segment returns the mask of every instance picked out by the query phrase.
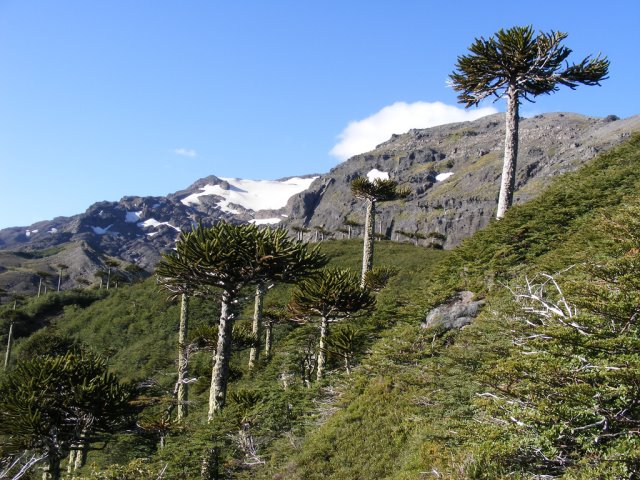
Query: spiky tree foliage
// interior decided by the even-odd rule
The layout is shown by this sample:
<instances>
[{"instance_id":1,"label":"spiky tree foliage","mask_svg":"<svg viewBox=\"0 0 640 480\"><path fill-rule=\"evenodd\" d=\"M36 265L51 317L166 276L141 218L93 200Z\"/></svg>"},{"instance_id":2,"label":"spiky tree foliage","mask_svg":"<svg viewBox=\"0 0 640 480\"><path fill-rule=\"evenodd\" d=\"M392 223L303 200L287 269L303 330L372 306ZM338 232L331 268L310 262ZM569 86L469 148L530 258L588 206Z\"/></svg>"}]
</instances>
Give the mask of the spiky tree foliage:
<instances>
[{"instance_id":1,"label":"spiky tree foliage","mask_svg":"<svg viewBox=\"0 0 640 480\"><path fill-rule=\"evenodd\" d=\"M380 267L376 267L369 271L367 273L365 277L365 286L373 292L378 292L387 286L389 280L398 274L398 269L390 266L382 266Z\"/></svg>"},{"instance_id":2,"label":"spiky tree foliage","mask_svg":"<svg viewBox=\"0 0 640 480\"><path fill-rule=\"evenodd\" d=\"M288 281L302 277L311 270L324 263L324 258L317 249L309 250L305 244L291 240L284 229L260 228L254 225L235 225L221 222L210 228L205 228L201 225L189 232L183 232L176 245L175 251L165 254L157 269L160 282L171 291L180 293L186 284L200 294L209 295L213 288L221 290L221 310L219 323L217 348L215 352L209 406L209 420L224 406L231 353L231 335L233 324L231 305L238 300L241 289L250 284L257 284L269 281Z\"/></svg>"},{"instance_id":3,"label":"spiky tree foliage","mask_svg":"<svg viewBox=\"0 0 640 480\"><path fill-rule=\"evenodd\" d=\"M531 101L539 95L554 93L562 85L574 89L579 85L599 85L607 76L610 62L604 57L587 57L578 63L570 64L566 61L572 50L562 45L562 41L567 37L566 33L552 31L548 33L542 32L535 36L533 26L518 26L501 30L488 39L478 37L469 48L470 54L459 56L453 73L449 76L453 88L459 92L458 101L469 107L477 104L487 97L506 98L507 103L504 163L496 218L502 218L512 203L514 189L518 142L519 106L522 98Z\"/></svg>"},{"instance_id":4,"label":"spiky tree foliage","mask_svg":"<svg viewBox=\"0 0 640 480\"><path fill-rule=\"evenodd\" d=\"M260 356L261 340L262 339L263 309L262 305L267 288L265 282L266 278L257 282L253 314L253 320L251 326L251 330L255 338L254 343L249 351L249 370L253 370L257 364ZM312 252L314 252L313 261L309 261L307 269L296 272L282 273L268 278L272 287L276 282L287 283L295 283L312 274L327 263L327 258L320 254L319 254L317 245ZM285 264L290 260L284 259Z\"/></svg>"},{"instance_id":5,"label":"spiky tree foliage","mask_svg":"<svg viewBox=\"0 0 640 480\"><path fill-rule=\"evenodd\" d=\"M255 418L254 411L256 407L262 400L260 393L252 390L239 390L230 394L231 398L235 405L238 411L238 422L239 430L236 439L236 444L239 450L243 452L245 456L245 465L253 465L265 462L258 456L257 446L252 433L252 428Z\"/></svg>"},{"instance_id":6,"label":"spiky tree foliage","mask_svg":"<svg viewBox=\"0 0 640 480\"><path fill-rule=\"evenodd\" d=\"M18 363L16 367L3 378L0 384L0 432L3 454L28 451L38 453L45 462L45 478L56 479L60 477L60 460L72 449L86 451L90 442L96 440L98 434L117 430L129 420L133 411L130 403L134 395L134 389L128 385L120 383L116 377L108 372L105 361L92 355L69 353L60 357L40 356L28 361Z\"/></svg>"},{"instance_id":7,"label":"spiky tree foliage","mask_svg":"<svg viewBox=\"0 0 640 480\"><path fill-rule=\"evenodd\" d=\"M360 286L358 279L353 273L347 270L333 268L324 270L318 275L302 281L293 292L288 307L292 315L298 317L320 317L320 340L316 373L318 381L323 378L326 360L326 340L329 334L329 323L334 322L352 315L361 310L372 307L375 303L375 299L369 290Z\"/></svg>"},{"instance_id":8,"label":"spiky tree foliage","mask_svg":"<svg viewBox=\"0 0 640 480\"><path fill-rule=\"evenodd\" d=\"M360 282L364 287L366 274L373 266L374 249L373 242L375 227L375 208L377 202L384 202L393 201L405 198L412 192L406 188L399 188L397 182L393 180L376 179L373 181L363 177L358 177L352 181L351 186L352 194L357 198L365 200L366 204L366 212L364 238L362 270Z\"/></svg>"},{"instance_id":9,"label":"spiky tree foliage","mask_svg":"<svg viewBox=\"0 0 640 480\"><path fill-rule=\"evenodd\" d=\"M344 325L337 329L327 338L325 350L329 354L335 355L341 358L344 364L345 370L347 374L351 373L353 359L356 352L362 343L364 336L362 331L350 325Z\"/></svg>"},{"instance_id":10,"label":"spiky tree foliage","mask_svg":"<svg viewBox=\"0 0 640 480\"><path fill-rule=\"evenodd\" d=\"M515 301L514 312L506 312L515 347L510 355L492 366L487 378L492 390L480 398L486 423L501 430L500 437L504 442L500 449L485 445L486 456L484 468L496 464L515 478L637 478L640 473L640 311L640 206L636 203L624 207L611 219L604 219L601 226L590 233L610 239L597 260L568 269L558 275L538 274L511 288Z\"/></svg>"}]
</instances>

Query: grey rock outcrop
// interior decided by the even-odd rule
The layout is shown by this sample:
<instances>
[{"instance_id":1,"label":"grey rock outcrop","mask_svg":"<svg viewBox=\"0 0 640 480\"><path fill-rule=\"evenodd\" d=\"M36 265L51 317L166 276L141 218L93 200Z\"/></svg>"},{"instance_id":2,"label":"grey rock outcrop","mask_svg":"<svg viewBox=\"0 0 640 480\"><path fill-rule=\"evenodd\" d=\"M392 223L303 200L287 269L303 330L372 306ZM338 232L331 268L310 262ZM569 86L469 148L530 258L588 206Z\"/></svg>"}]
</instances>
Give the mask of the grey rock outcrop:
<instances>
[{"instance_id":1,"label":"grey rock outcrop","mask_svg":"<svg viewBox=\"0 0 640 480\"><path fill-rule=\"evenodd\" d=\"M428 328L439 327L448 330L455 328L460 328L470 324L476 317L484 304L484 300L474 300L474 292L466 291L459 292L445 303L431 310L427 315L424 322L421 325L422 328Z\"/></svg>"}]
</instances>

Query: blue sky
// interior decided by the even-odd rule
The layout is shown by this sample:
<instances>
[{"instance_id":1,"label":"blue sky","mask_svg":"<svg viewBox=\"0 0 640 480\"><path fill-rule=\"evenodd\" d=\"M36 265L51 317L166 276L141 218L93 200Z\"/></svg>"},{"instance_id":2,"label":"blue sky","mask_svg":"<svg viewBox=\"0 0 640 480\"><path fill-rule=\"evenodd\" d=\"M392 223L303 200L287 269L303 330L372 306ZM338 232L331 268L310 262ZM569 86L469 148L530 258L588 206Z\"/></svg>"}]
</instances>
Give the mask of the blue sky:
<instances>
[{"instance_id":1,"label":"blue sky","mask_svg":"<svg viewBox=\"0 0 640 480\"><path fill-rule=\"evenodd\" d=\"M640 2L612 0L605 2L495 2L459 1L455 2L350 0L304 1L130 1L2 0L0 12L0 227L29 225L35 221L79 213L98 200L117 200L125 195L163 195L184 188L205 175L265 179L328 171L346 156L390 136L388 132L467 118L451 89L444 84L459 55L464 54L475 37L491 35L500 28L531 24L538 30L560 30L570 33L565 44L574 50L572 60L601 52L611 59L610 78L600 87L579 87L576 91L564 90L522 107L525 115L554 111L569 111L595 116L639 114L636 87L640 72L636 48L640 45ZM487 101L481 107L504 111L504 103Z\"/></svg>"}]
</instances>

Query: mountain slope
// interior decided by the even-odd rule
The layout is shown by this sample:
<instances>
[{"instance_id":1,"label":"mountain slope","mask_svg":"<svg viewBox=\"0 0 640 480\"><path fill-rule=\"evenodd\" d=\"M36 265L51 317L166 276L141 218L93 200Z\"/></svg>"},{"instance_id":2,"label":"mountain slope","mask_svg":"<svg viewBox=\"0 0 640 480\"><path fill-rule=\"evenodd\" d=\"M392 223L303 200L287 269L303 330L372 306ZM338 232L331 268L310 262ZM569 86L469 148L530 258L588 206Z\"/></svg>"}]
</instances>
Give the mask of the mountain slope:
<instances>
[{"instance_id":1,"label":"mountain slope","mask_svg":"<svg viewBox=\"0 0 640 480\"><path fill-rule=\"evenodd\" d=\"M163 197L125 197L117 202L98 202L89 207L84 213L70 217L60 217L26 227L17 227L0 230L0 251L4 252L0 260L0 287L9 290L21 291L34 290L38 283L35 277L36 270L55 272L58 263L66 265L65 288L85 282L95 282L94 275L101 270L108 270L104 257L109 257L125 265L130 264L150 273L159 259L161 253L172 247L181 230L187 230L199 222L209 225L221 220L236 222L250 221L273 224L283 219L284 208L290 196L307 188L315 177L297 177L275 181L252 181L211 176L199 180L186 189ZM39 261L30 263L18 260L24 255L39 257ZM78 254L51 255L51 249Z\"/></svg>"},{"instance_id":2,"label":"mountain slope","mask_svg":"<svg viewBox=\"0 0 640 480\"><path fill-rule=\"evenodd\" d=\"M377 171L385 173L414 192L407 200L380 205L377 220L382 232L389 238L403 240L402 233L440 234L446 236L445 247L454 246L488 224L495 214L502 166L504 127L504 114L495 114L474 121L440 126L421 130L412 130L403 135L396 135L370 152L356 156L336 167L315 181L309 189L293 197L289 204L289 225L322 226L333 232L344 226L345 218L364 223L364 208L350 193L349 184L355 178ZM536 197L556 176L576 169L598 154L627 139L632 132L640 130L640 115L622 120L612 116L602 119L567 113L553 113L522 119L520 126L520 144L514 201L517 205Z\"/></svg>"},{"instance_id":3,"label":"mountain slope","mask_svg":"<svg viewBox=\"0 0 640 480\"><path fill-rule=\"evenodd\" d=\"M427 329L419 327L419 317L388 329L370 349L371 353L343 386L334 393L331 416L306 436L297 452L288 451L280 459L278 474L287 479L415 479L444 478L459 479L530 478L508 470L499 475L486 466L486 456L515 455L509 448L506 438L487 428L492 419L482 418L482 395L495 395L503 385L490 383L493 366L507 359L513 348L513 324L505 320L519 315L507 285L522 284L538 272L556 273L573 265L617 255L607 231L607 220L630 205L640 203L640 135L635 135L630 141L603 155L576 172L559 178L535 200L511 210L503 220L494 223L465 241L442 262L420 292L414 292L414 300L437 305L458 290L470 290L485 301L485 307L471 325L460 330ZM632 478L581 473L579 467L565 478ZM564 283L583 279L578 269L556 277ZM273 478L273 470L265 470L255 478ZM526 374L517 371L514 378L501 379L505 382L515 382ZM625 453L631 458L637 458L637 446ZM492 431L495 437L485 438L481 432ZM637 255L632 252L622 252L622 256Z\"/></svg>"},{"instance_id":4,"label":"mountain slope","mask_svg":"<svg viewBox=\"0 0 640 480\"><path fill-rule=\"evenodd\" d=\"M379 262L399 266L400 272L379 295L376 311L348 322L361 333L361 343L355 348L352 374L346 374L340 357L332 355L327 380L306 386L304 370L314 356L317 343L317 326L290 323L277 326L273 357L263 361L255 373L248 373L246 351L234 355L228 408L212 423L206 423L206 398L210 368L210 352L198 352L193 359L192 409L189 423L168 432L164 449L156 449L157 433L133 434L114 439L105 449L89 455L105 471L115 462L126 463L135 457L146 457L147 475L134 473L134 463L126 475L97 475L90 478L156 478L162 469L167 478L199 478L200 461L206 448L216 447L221 477L238 479L343 479L516 478L509 469L502 476L483 468L486 454L509 452L504 436L484 437L480 397L491 387L487 379L493 367L511 355L513 326L504 320L515 312L506 282L521 282L525 275L541 271L552 272L589 259L602 259L613 254L605 220L632 203L640 205L640 134L626 143L598 157L579 170L556 179L537 199L512 209L502 221L492 223L451 251L438 251L384 241L379 243ZM162 415L174 381L172 361L179 308L165 302L166 297L149 282L109 293L107 299L94 301L88 308L69 308L54 322L58 332L68 333L111 358L113 367L126 378L145 378L159 404L148 408L144 424L151 424ZM421 328L427 310L462 289L486 301L475 320L464 329ZM335 266L357 266L361 241L324 242L322 246ZM217 309L198 302L193 310L194 325L212 323ZM268 294L267 303L282 304L288 298L286 288L275 288ZM252 292L247 292L247 308L237 316L239 323L248 323ZM564 478L631 478L590 475ZM637 256L637 251L622 251L622 257ZM257 398L249 407L242 399Z\"/></svg>"},{"instance_id":5,"label":"mountain slope","mask_svg":"<svg viewBox=\"0 0 640 480\"><path fill-rule=\"evenodd\" d=\"M95 275L108 268L106 259L121 262L120 270L134 267L151 273L163 250L171 249L180 231L200 222L209 225L221 220L276 225L292 228L323 228L323 236L344 237L345 220L364 223L364 207L350 194L350 183L356 176L387 175L412 189L413 193L407 200L380 205L377 217L378 233L398 242L413 237L417 243L441 243L449 249L488 224L493 217L497 199L502 160L503 115L495 114L475 121L441 126L394 136L371 152L353 157L318 178L310 175L274 181L253 181L211 176L199 180L186 189L163 197L125 197L117 202L98 202L81 214L37 223L28 227L17 227L0 230L0 250L7 252L0 264L0 289L35 292L38 284L36 269L56 273L56 263L66 264L65 288L85 282L97 282ZM520 154L516 180L515 203L523 203L537 196L557 175L574 170L596 155L622 142L634 131L640 130L640 116L620 120L613 116L602 119L572 114L555 113L521 120ZM51 256L49 248L62 246L66 252L79 252L64 259ZM19 256L25 253L47 258L38 262L21 262Z\"/></svg>"}]
</instances>

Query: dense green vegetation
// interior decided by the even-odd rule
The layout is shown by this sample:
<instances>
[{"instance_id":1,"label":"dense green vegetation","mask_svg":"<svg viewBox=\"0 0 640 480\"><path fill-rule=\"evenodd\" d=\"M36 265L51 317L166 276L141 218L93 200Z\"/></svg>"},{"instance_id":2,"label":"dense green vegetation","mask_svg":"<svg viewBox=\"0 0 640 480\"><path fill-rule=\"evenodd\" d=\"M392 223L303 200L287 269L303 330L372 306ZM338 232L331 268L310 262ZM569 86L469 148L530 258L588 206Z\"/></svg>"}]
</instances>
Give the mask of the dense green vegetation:
<instances>
[{"instance_id":1,"label":"dense green vegetation","mask_svg":"<svg viewBox=\"0 0 640 480\"><path fill-rule=\"evenodd\" d=\"M207 400L212 357L205 340L191 358L191 402L188 422L177 424L170 415L174 388L179 306L151 280L109 292L106 297L86 305L63 305L63 315L37 317L43 328L36 335L16 341L16 358L49 335L67 336L106 358L119 379L136 383L144 392L138 401L145 406L136 428L112 434L102 450L91 452L81 478L200 478L204 460L211 478L353 479L504 478L635 478L639 471L638 424L640 331L636 311L640 301L640 221L640 135L594 160L580 171L560 177L540 198L518 207L450 252L383 241L376 243L376 264L395 266L399 271L378 294L375 310L361 317L344 320L344 330L329 347L326 377L318 382L313 375L318 345L318 325L294 322L275 324L272 353L249 372L247 344L241 343L232 356L228 405L211 422L207 422ZM475 322L462 329L420 328L427 309L466 289L486 302ZM323 241L322 247L332 267L357 268L361 262L362 240ZM216 323L220 311L214 299L193 298L190 316L194 331ZM254 288L243 292L235 324L250 326ZM279 285L266 293L265 308L284 306L290 299L290 287ZM350 373L346 371L343 350L350 350ZM28 301L21 311L33 308Z\"/></svg>"}]
</instances>

